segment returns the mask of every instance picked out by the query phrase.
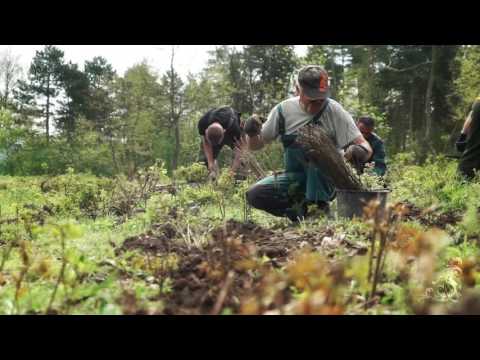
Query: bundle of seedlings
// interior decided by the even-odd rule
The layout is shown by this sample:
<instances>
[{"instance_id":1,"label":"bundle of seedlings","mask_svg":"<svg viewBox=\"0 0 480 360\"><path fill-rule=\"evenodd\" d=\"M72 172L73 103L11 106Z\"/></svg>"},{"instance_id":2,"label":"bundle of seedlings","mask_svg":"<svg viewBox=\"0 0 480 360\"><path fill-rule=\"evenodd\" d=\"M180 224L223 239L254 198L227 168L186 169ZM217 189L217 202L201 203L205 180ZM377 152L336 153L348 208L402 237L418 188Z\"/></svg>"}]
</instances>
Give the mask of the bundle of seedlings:
<instances>
[{"instance_id":1,"label":"bundle of seedlings","mask_svg":"<svg viewBox=\"0 0 480 360\"><path fill-rule=\"evenodd\" d=\"M242 152L241 159L244 165L245 163L246 168L250 170L254 176L258 179L261 179L267 176L266 172L264 171L253 154L250 152Z\"/></svg>"},{"instance_id":2,"label":"bundle of seedlings","mask_svg":"<svg viewBox=\"0 0 480 360\"><path fill-rule=\"evenodd\" d=\"M332 141L320 127L316 126L304 126L298 133L297 142L308 149L308 157L315 165L323 170L323 174L334 184L337 189L344 190L366 190L353 168L346 163L343 157L338 151L336 147Z\"/></svg>"},{"instance_id":3,"label":"bundle of seedlings","mask_svg":"<svg viewBox=\"0 0 480 360\"><path fill-rule=\"evenodd\" d=\"M267 174L262 168L256 159L255 155L251 152L244 148L240 147L239 146L240 154L240 159L245 168L248 169L258 180L267 176Z\"/></svg>"}]
</instances>

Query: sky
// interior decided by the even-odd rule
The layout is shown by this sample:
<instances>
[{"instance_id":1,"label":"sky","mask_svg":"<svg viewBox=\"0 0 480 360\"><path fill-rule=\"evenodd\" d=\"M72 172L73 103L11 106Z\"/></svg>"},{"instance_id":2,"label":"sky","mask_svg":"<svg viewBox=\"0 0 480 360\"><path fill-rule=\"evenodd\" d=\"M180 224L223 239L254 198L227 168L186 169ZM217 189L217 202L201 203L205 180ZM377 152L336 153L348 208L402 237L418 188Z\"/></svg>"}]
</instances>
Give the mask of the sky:
<instances>
[{"instance_id":1,"label":"sky","mask_svg":"<svg viewBox=\"0 0 480 360\"><path fill-rule=\"evenodd\" d=\"M157 71L161 73L165 72L170 66L171 45L55 45L59 48L64 51L64 57L66 61L71 61L78 64L82 67L85 60L90 60L97 56L104 56L112 65L119 75L123 75L126 70L130 67L145 60ZM177 72L185 79L189 72L195 74L202 70L206 64L209 50L214 50L217 45L180 45L176 47L175 63L174 64ZM15 55L19 55L19 61L26 72L36 51L42 49L45 45L0 45L0 53L9 49ZM306 53L307 45L294 45L298 55L303 55ZM240 49L243 45L234 45Z\"/></svg>"}]
</instances>

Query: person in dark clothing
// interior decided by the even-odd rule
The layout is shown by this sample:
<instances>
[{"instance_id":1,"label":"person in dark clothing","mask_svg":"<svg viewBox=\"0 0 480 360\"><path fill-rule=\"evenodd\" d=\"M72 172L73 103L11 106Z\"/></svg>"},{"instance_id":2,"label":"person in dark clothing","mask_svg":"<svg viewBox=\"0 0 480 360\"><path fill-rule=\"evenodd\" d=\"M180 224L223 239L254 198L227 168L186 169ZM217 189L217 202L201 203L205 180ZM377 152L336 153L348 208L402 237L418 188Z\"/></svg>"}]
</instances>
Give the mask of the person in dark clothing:
<instances>
[{"instance_id":1,"label":"person in dark clothing","mask_svg":"<svg viewBox=\"0 0 480 360\"><path fill-rule=\"evenodd\" d=\"M218 164L216 160L223 146L228 145L234 152L234 159L232 165L232 171L236 172L241 163L240 158L240 152L235 148L236 143L242 136L240 114L232 108L228 106L221 107L212 109L202 116L198 123L198 129L199 133L202 137L200 156L200 161L205 163L209 172L209 178L213 179L217 177L219 170Z\"/></svg>"},{"instance_id":2,"label":"person in dark clothing","mask_svg":"<svg viewBox=\"0 0 480 360\"><path fill-rule=\"evenodd\" d=\"M462 153L458 168L459 172L469 180L473 179L475 175L475 170L480 171L480 97L477 97L472 107L471 111L467 117L462 130L461 134L456 143L457 150Z\"/></svg>"},{"instance_id":3,"label":"person in dark clothing","mask_svg":"<svg viewBox=\"0 0 480 360\"><path fill-rule=\"evenodd\" d=\"M360 117L357 122L357 126L363 136L368 141L374 153L365 161L354 161L355 166L361 174L364 170L365 166L371 164L374 173L379 176L384 176L387 170L386 163L386 155L383 140L378 135L373 132L375 127L375 121L373 118L365 116L366 117ZM346 150L346 158L356 159L354 148L350 147Z\"/></svg>"}]
</instances>

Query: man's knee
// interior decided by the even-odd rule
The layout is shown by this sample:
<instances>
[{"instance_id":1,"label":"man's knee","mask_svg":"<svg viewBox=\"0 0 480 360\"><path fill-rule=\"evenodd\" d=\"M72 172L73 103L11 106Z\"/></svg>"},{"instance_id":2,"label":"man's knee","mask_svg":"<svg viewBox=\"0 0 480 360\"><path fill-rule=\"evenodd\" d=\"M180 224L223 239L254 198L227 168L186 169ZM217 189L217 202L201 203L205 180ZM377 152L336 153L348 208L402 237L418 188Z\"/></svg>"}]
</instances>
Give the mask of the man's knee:
<instances>
[{"instance_id":1,"label":"man's knee","mask_svg":"<svg viewBox=\"0 0 480 360\"><path fill-rule=\"evenodd\" d=\"M259 198L260 193L261 195L261 185L253 185L246 193L246 197L248 204L256 208L258 208Z\"/></svg>"},{"instance_id":2,"label":"man's knee","mask_svg":"<svg viewBox=\"0 0 480 360\"><path fill-rule=\"evenodd\" d=\"M253 185L246 193L246 197L247 201L252 207L263 210L269 208L270 202L272 198L271 190L269 185Z\"/></svg>"}]
</instances>

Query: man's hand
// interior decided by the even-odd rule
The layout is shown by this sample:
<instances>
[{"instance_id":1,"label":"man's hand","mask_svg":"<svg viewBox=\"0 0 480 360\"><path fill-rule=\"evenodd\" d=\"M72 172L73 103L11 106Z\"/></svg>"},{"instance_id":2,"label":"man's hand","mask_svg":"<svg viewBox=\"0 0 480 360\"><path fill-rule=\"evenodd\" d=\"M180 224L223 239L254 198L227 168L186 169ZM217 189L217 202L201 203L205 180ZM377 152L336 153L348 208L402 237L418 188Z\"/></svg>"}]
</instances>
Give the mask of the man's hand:
<instances>
[{"instance_id":1,"label":"man's hand","mask_svg":"<svg viewBox=\"0 0 480 360\"><path fill-rule=\"evenodd\" d=\"M235 141L234 152L234 159L231 168L231 170L234 174L242 165L242 159L247 151L248 151L248 144L246 138L246 136L242 134L242 135L239 139Z\"/></svg>"},{"instance_id":2,"label":"man's hand","mask_svg":"<svg viewBox=\"0 0 480 360\"><path fill-rule=\"evenodd\" d=\"M354 166L358 173L361 174L363 171L365 164L369 159L369 151L364 146L360 145L351 145L345 152L344 156L347 161Z\"/></svg>"},{"instance_id":3,"label":"man's hand","mask_svg":"<svg viewBox=\"0 0 480 360\"><path fill-rule=\"evenodd\" d=\"M217 161L215 160L209 167L209 173L208 177L210 181L215 181L217 178L219 173L219 169Z\"/></svg>"},{"instance_id":4,"label":"man's hand","mask_svg":"<svg viewBox=\"0 0 480 360\"><path fill-rule=\"evenodd\" d=\"M258 115L254 115L248 119L245 123L244 129L246 134L251 137L259 135L261 133L262 123L261 119Z\"/></svg>"},{"instance_id":5,"label":"man's hand","mask_svg":"<svg viewBox=\"0 0 480 360\"><path fill-rule=\"evenodd\" d=\"M372 149L370 144L367 142L363 136L364 135L361 135L355 139L350 147L351 149L352 145L355 145L360 146L366 152L365 156L367 157L367 162L373 155L373 149ZM355 154L350 154L353 155Z\"/></svg>"},{"instance_id":6,"label":"man's hand","mask_svg":"<svg viewBox=\"0 0 480 360\"><path fill-rule=\"evenodd\" d=\"M218 175L215 171L211 171L208 176L208 180L212 182L215 182L217 179Z\"/></svg>"},{"instance_id":7,"label":"man's hand","mask_svg":"<svg viewBox=\"0 0 480 360\"><path fill-rule=\"evenodd\" d=\"M368 160L367 155L368 157L368 150L363 147L359 145L352 145L348 147L344 153L344 157L347 161L352 162L356 160L361 159L364 164L366 160Z\"/></svg>"}]
</instances>

